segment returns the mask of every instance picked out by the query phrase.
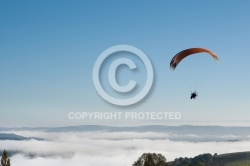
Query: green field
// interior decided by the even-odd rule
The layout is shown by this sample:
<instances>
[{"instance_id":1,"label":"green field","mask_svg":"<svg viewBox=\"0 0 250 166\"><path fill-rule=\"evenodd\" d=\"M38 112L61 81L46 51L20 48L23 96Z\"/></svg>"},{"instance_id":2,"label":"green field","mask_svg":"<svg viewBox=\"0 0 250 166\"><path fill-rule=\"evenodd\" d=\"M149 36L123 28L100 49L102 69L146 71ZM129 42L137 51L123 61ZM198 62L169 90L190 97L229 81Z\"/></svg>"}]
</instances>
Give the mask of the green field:
<instances>
[{"instance_id":1,"label":"green field","mask_svg":"<svg viewBox=\"0 0 250 166\"><path fill-rule=\"evenodd\" d=\"M225 162L225 166L250 166L250 160L241 160L239 161L232 162L226 163Z\"/></svg>"},{"instance_id":2,"label":"green field","mask_svg":"<svg viewBox=\"0 0 250 166\"><path fill-rule=\"evenodd\" d=\"M214 157L214 162L215 160L216 165L233 166L250 166L250 152L238 152L236 153L230 153L226 154L218 155Z\"/></svg>"}]
</instances>

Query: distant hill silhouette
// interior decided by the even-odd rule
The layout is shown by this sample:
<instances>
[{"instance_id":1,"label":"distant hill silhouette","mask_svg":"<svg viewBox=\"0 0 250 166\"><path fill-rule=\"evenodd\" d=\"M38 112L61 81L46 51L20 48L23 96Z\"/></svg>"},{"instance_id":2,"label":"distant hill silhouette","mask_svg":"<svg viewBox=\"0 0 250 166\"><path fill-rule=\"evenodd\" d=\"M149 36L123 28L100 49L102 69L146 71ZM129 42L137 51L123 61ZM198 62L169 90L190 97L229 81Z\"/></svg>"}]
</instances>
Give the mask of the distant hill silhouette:
<instances>
[{"instance_id":1,"label":"distant hill silhouette","mask_svg":"<svg viewBox=\"0 0 250 166\"><path fill-rule=\"evenodd\" d=\"M79 126L75 126L53 127L36 127L32 128L32 127L10 128L1 128L0 126L0 131L9 131L13 130L18 131L22 131L26 130L31 131L35 131L56 132L68 132L77 131L81 132L88 131L93 131L122 132L126 131L143 132L165 132L169 133L186 134L203 134L205 130L207 134L220 134L224 135L228 134L228 133L237 135L240 134L240 135L244 134L244 135L250 131L250 127L227 126L202 126L184 125L176 126L154 125L135 126L129 127L116 127L112 126L94 125L80 125Z\"/></svg>"},{"instance_id":2,"label":"distant hill silhouette","mask_svg":"<svg viewBox=\"0 0 250 166\"><path fill-rule=\"evenodd\" d=\"M31 128L33 127L10 128L0 128L0 132L19 131L33 131L56 132L138 132L136 133L145 132L167 133L164 139L168 139L172 141L177 141L200 142L229 142L246 141L250 140L248 134L250 130L250 127L223 126L195 126L189 125L175 126L153 125L136 126L128 127L115 127L111 126L93 125L79 125L81 126L76 126L54 127L39 127ZM152 136L146 139L154 139Z\"/></svg>"},{"instance_id":3,"label":"distant hill silhouette","mask_svg":"<svg viewBox=\"0 0 250 166\"><path fill-rule=\"evenodd\" d=\"M42 141L45 139L34 137L25 137L10 133L0 133L0 140L17 140L15 141L21 140L19 141L24 140L30 140L32 139Z\"/></svg>"}]
</instances>

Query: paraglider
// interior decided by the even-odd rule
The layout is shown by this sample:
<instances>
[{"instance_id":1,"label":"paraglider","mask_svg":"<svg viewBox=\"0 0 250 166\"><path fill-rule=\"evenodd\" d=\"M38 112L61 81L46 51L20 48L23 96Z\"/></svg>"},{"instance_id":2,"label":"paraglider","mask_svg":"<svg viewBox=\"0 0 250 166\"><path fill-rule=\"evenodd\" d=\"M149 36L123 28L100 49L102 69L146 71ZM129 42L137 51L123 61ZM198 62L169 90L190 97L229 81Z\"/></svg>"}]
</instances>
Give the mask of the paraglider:
<instances>
[{"instance_id":1,"label":"paraglider","mask_svg":"<svg viewBox=\"0 0 250 166\"><path fill-rule=\"evenodd\" d=\"M209 53L207 54L211 56L211 57L217 61L219 61L219 57L216 54L209 50L204 48L188 48L190 49L186 49L176 54L172 59L170 63L170 68L171 70L175 70L175 69L182 60L189 56L193 55L197 53ZM190 99L196 99L194 98L198 97L197 93L194 91L191 95Z\"/></svg>"},{"instance_id":2,"label":"paraglider","mask_svg":"<svg viewBox=\"0 0 250 166\"><path fill-rule=\"evenodd\" d=\"M192 92L194 93L191 93L191 95L190 99L196 99L197 96L198 98L198 94L196 92Z\"/></svg>"}]
</instances>

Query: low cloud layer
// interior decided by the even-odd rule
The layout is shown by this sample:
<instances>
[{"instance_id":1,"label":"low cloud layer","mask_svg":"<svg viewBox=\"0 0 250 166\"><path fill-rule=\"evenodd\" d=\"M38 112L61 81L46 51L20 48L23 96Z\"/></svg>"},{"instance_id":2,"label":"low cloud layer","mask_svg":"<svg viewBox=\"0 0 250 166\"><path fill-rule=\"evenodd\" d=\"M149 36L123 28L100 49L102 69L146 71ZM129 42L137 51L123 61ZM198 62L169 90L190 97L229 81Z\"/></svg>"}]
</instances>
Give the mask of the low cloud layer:
<instances>
[{"instance_id":1,"label":"low cloud layer","mask_svg":"<svg viewBox=\"0 0 250 166\"><path fill-rule=\"evenodd\" d=\"M146 132L142 133L130 132L99 132L51 133L35 131L16 131L15 134L21 135L27 137L36 137L45 138L46 141L29 140L23 141L0 141L0 145L1 149L6 149L10 151L18 151L20 153L11 157L12 165L25 166L44 166L42 165L53 166L57 165L64 166L68 165L81 166L131 166L133 162L145 152L154 152L163 154L167 159L169 161L179 157L192 157L204 153L218 153L218 154L242 151L250 151L250 141L245 140L234 142L217 142L216 139L231 139L238 136L233 136L229 135L223 136L214 136L213 141L207 142L202 141L210 137L206 136L191 135L187 136L188 140L184 141L179 138L183 137L187 137L182 135L172 135L168 133L162 133ZM29 153L33 155L33 157L29 157ZM189 139L193 140L190 143ZM175 138L178 141L174 141Z\"/></svg>"}]
</instances>

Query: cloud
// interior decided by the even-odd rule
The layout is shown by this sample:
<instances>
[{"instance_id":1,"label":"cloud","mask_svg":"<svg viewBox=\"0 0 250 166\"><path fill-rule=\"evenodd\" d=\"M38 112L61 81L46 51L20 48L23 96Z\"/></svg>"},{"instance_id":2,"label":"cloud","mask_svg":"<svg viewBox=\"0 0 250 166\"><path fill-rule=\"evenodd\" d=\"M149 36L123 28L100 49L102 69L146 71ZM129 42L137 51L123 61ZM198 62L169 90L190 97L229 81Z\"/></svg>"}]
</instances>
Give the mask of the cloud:
<instances>
[{"instance_id":1,"label":"cloud","mask_svg":"<svg viewBox=\"0 0 250 166\"><path fill-rule=\"evenodd\" d=\"M9 131L5 132L0 132L1 133L13 133L26 137L34 137L43 138L49 140L61 141L64 142L65 138L66 140L74 142L79 141L80 144L82 140L78 138L87 139L100 139L115 140L138 139L148 139L152 140L159 139L166 139L174 141L178 141L199 142L215 142L236 141L246 141L250 140L250 135L249 135L243 131L242 131L238 133L230 134L230 132L227 132L227 134L218 132L210 133L206 133L207 131L189 134L188 132L182 133L177 131L177 132L168 133L166 132L130 132L126 131L120 132L105 132L101 131L87 132L52 132L32 131ZM241 133L245 133L244 135Z\"/></svg>"},{"instance_id":2,"label":"cloud","mask_svg":"<svg viewBox=\"0 0 250 166\"><path fill-rule=\"evenodd\" d=\"M14 133L17 134L29 137L41 137L46 139L46 141L29 140L23 141L0 141L0 146L2 149L6 149L10 151L20 151L20 153L11 157L12 165L27 166L41 166L39 165L53 166L57 165L64 166L68 165L81 166L131 166L133 162L145 152L154 152L163 154L167 159L169 161L179 157L192 157L204 153L218 153L218 154L242 151L248 151L250 148L250 141L226 142L218 142L214 139L228 139L234 137L229 135L223 136L214 136L213 142L200 142L199 140L203 140L209 138L208 136L189 135L188 139L198 140L199 141L180 141L181 135L172 135L168 133L162 133L146 132L142 133L130 132L90 132L50 133L35 131L19 131ZM32 154L36 157L28 157L27 154ZM175 139L179 141L168 140L169 138Z\"/></svg>"}]
</instances>

